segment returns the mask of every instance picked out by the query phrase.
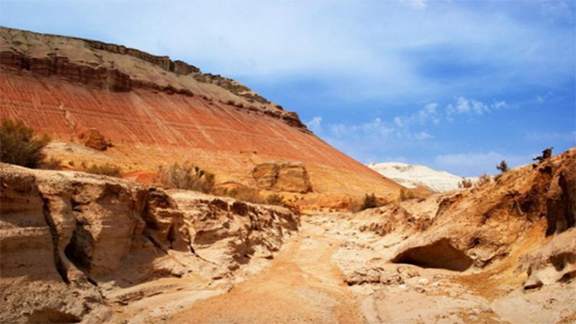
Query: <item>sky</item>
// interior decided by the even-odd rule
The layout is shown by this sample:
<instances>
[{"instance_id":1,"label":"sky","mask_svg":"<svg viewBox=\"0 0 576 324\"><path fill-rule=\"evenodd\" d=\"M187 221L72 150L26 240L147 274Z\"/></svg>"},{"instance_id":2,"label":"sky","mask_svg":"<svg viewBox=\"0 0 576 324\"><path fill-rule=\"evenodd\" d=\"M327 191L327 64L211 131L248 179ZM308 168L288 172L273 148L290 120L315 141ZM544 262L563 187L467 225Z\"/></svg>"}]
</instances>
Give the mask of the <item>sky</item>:
<instances>
[{"instance_id":1,"label":"sky","mask_svg":"<svg viewBox=\"0 0 576 324\"><path fill-rule=\"evenodd\" d=\"M576 0L443 0L235 0L190 1L108 0L0 0L0 26L95 39L124 45L186 61L208 72L232 77L289 110L297 112L308 127L324 140L363 163L398 161L425 165L464 176L498 173L495 166L503 159L511 166L527 164L546 147L553 146L556 154L576 145Z\"/></svg>"}]
</instances>

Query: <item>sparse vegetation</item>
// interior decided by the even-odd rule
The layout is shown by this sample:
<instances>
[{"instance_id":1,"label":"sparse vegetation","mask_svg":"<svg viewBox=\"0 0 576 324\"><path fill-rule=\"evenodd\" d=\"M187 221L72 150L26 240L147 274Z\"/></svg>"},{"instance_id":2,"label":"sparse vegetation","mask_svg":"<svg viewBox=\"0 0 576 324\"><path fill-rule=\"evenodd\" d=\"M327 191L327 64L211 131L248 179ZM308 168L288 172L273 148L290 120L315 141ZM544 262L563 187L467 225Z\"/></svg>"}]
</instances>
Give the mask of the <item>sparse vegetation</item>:
<instances>
[{"instance_id":1,"label":"sparse vegetation","mask_svg":"<svg viewBox=\"0 0 576 324\"><path fill-rule=\"evenodd\" d=\"M477 187L480 187L487 183L491 182L491 177L489 175L483 174L478 179L477 184L476 182Z\"/></svg>"},{"instance_id":2,"label":"sparse vegetation","mask_svg":"<svg viewBox=\"0 0 576 324\"><path fill-rule=\"evenodd\" d=\"M495 167L503 173L505 173L509 171L509 168L506 161L504 160L503 160Z\"/></svg>"},{"instance_id":3,"label":"sparse vegetation","mask_svg":"<svg viewBox=\"0 0 576 324\"><path fill-rule=\"evenodd\" d=\"M458 187L461 189L464 189L471 188L473 184L472 180L464 178L458 183Z\"/></svg>"},{"instance_id":4,"label":"sparse vegetation","mask_svg":"<svg viewBox=\"0 0 576 324\"><path fill-rule=\"evenodd\" d=\"M408 189L404 189L403 187L400 192L400 201L403 201L411 199L417 198L416 194L412 191Z\"/></svg>"},{"instance_id":5,"label":"sparse vegetation","mask_svg":"<svg viewBox=\"0 0 576 324\"><path fill-rule=\"evenodd\" d=\"M367 194L365 195L363 203L361 207L361 210L369 209L370 208L374 208L378 207L378 204L376 196L373 192L372 194Z\"/></svg>"},{"instance_id":6,"label":"sparse vegetation","mask_svg":"<svg viewBox=\"0 0 576 324\"><path fill-rule=\"evenodd\" d=\"M215 175L189 163L185 163L181 165L176 163L168 167L159 167L157 174L156 181L162 185L171 188L183 189L199 191L207 193L211 191L215 182Z\"/></svg>"},{"instance_id":7,"label":"sparse vegetation","mask_svg":"<svg viewBox=\"0 0 576 324\"><path fill-rule=\"evenodd\" d=\"M45 159L41 162L39 166L41 169L54 170L60 170L64 167L62 167L62 162L59 160L53 157L52 157L48 159Z\"/></svg>"},{"instance_id":8,"label":"sparse vegetation","mask_svg":"<svg viewBox=\"0 0 576 324\"><path fill-rule=\"evenodd\" d=\"M106 164L98 165L94 164L90 166L85 166L87 165L83 164L83 171L87 172L88 173L107 176L116 177L121 177L121 170L118 166L108 163L104 163Z\"/></svg>"},{"instance_id":9,"label":"sparse vegetation","mask_svg":"<svg viewBox=\"0 0 576 324\"><path fill-rule=\"evenodd\" d=\"M286 205L282 196L278 194L270 194L266 199L266 203L272 205L276 205L281 206Z\"/></svg>"},{"instance_id":10,"label":"sparse vegetation","mask_svg":"<svg viewBox=\"0 0 576 324\"><path fill-rule=\"evenodd\" d=\"M259 191L253 188L242 186L236 188L224 190L223 195L242 201L247 202L253 203L260 204L268 202L260 197Z\"/></svg>"},{"instance_id":11,"label":"sparse vegetation","mask_svg":"<svg viewBox=\"0 0 576 324\"><path fill-rule=\"evenodd\" d=\"M552 153L553 147L548 147L542 151L542 155L538 156L533 159L535 161L537 161L537 163L541 163L546 160L551 158L552 157Z\"/></svg>"},{"instance_id":12,"label":"sparse vegetation","mask_svg":"<svg viewBox=\"0 0 576 324\"><path fill-rule=\"evenodd\" d=\"M37 136L32 128L25 125L22 121L6 119L0 125L0 161L32 168L38 168L44 157L42 149L49 143L50 139L47 135Z\"/></svg>"}]
</instances>

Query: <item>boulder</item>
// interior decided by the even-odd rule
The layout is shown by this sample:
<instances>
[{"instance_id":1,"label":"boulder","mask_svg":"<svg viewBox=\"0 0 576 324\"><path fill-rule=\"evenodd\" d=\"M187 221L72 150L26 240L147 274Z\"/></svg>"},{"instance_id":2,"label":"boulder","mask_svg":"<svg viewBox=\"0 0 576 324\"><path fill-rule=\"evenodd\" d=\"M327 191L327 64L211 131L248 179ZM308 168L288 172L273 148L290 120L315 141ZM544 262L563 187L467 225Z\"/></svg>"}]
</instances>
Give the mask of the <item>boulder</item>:
<instances>
[{"instance_id":1,"label":"boulder","mask_svg":"<svg viewBox=\"0 0 576 324\"><path fill-rule=\"evenodd\" d=\"M107 150L110 147L112 147L112 143L97 130L95 129L89 129L79 135L79 138L85 146L96 150L103 151Z\"/></svg>"},{"instance_id":2,"label":"boulder","mask_svg":"<svg viewBox=\"0 0 576 324\"><path fill-rule=\"evenodd\" d=\"M520 260L519 271L527 273L527 278L524 284L525 289L537 288L545 285L549 285L557 282L568 281L576 277L576 229L571 229L556 236L538 249L523 256Z\"/></svg>"},{"instance_id":3,"label":"boulder","mask_svg":"<svg viewBox=\"0 0 576 324\"><path fill-rule=\"evenodd\" d=\"M267 190L303 193L311 192L312 188L307 170L303 164L294 162L268 162L257 165L252 171L252 175L255 180L258 187Z\"/></svg>"}]
</instances>

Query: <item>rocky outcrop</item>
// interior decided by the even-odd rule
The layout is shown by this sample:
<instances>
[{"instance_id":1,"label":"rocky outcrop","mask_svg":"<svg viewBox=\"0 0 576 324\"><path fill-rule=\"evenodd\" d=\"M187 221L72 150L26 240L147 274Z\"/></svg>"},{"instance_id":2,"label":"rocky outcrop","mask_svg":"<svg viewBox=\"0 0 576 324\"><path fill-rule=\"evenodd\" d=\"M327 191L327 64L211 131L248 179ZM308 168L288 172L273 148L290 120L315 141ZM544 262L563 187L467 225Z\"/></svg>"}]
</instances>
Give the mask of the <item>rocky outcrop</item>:
<instances>
[{"instance_id":1,"label":"rocky outcrop","mask_svg":"<svg viewBox=\"0 0 576 324\"><path fill-rule=\"evenodd\" d=\"M167 56L157 56L136 49L130 48L120 45L112 44L98 41L75 38L86 43L91 48L99 50L103 50L109 52L122 55L128 55L148 62L160 67L166 71L173 72L180 75L186 75L200 72L200 69L194 66L179 60L173 61Z\"/></svg>"},{"instance_id":2,"label":"rocky outcrop","mask_svg":"<svg viewBox=\"0 0 576 324\"><path fill-rule=\"evenodd\" d=\"M533 246L543 245L547 236L555 236L574 227L574 200L576 168L576 149L571 149L564 153L536 164L507 172L493 179L478 183L472 187L452 194L435 195L425 199L414 199L366 211L359 215L360 231L370 231L382 236L395 235L403 238L390 259L392 262L412 264L420 266L460 271L485 268L502 260L510 258L516 246L523 244ZM362 219L370 219L369 223Z\"/></svg>"},{"instance_id":3,"label":"rocky outcrop","mask_svg":"<svg viewBox=\"0 0 576 324\"><path fill-rule=\"evenodd\" d=\"M239 104L240 108L245 108L271 116L303 131L307 131L306 125L300 121L295 113L285 112L237 81L219 75L205 74L196 67L179 60L173 61L167 56L157 56L135 49L119 45L85 39L27 32L6 28L0 28L0 66L8 67L13 69L28 71L40 76L57 76L76 83L117 92L127 92L139 87L167 93L194 96L194 92L186 86L172 82L158 82L157 78L151 78L124 67L117 59L120 56L129 56L136 60L140 60L160 69L174 74L175 78L186 77L195 81L214 85L229 92L247 103ZM69 56L61 56L59 47L51 47L51 42L59 43L66 40L73 41L95 57L94 61L85 61L86 57L81 55L75 60L76 52ZM41 41L24 44L17 39L21 34L26 39L33 37ZM201 91L196 93L210 101L212 100ZM109 56L111 61L105 62L104 56ZM44 48L42 42L46 42L49 48ZM265 107L255 105L264 103ZM39 54L44 51L43 55Z\"/></svg>"},{"instance_id":4,"label":"rocky outcrop","mask_svg":"<svg viewBox=\"0 0 576 324\"><path fill-rule=\"evenodd\" d=\"M252 171L252 175L258 187L262 189L268 190L292 192L305 193L312 191L312 188L306 168L301 163L283 162L268 162L257 165Z\"/></svg>"},{"instance_id":5,"label":"rocky outcrop","mask_svg":"<svg viewBox=\"0 0 576 324\"><path fill-rule=\"evenodd\" d=\"M38 321L78 321L89 313L94 317L106 316L106 297L100 287L103 283L108 287L126 287L162 276L184 276L189 273L209 279L216 275L221 276L239 268L254 258L272 258L286 237L298 228L298 216L285 208L257 206L229 199L224 200L201 194L182 191L171 193L117 179L67 171L41 171L0 164L0 252L2 259L0 265L0 294L4 301L0 307L0 322Z\"/></svg>"},{"instance_id":6,"label":"rocky outcrop","mask_svg":"<svg viewBox=\"0 0 576 324\"><path fill-rule=\"evenodd\" d=\"M518 270L526 273L527 278L524 284L524 289L531 289L538 288L544 285L549 285L558 282L567 282L576 277L576 229L571 229L552 238L545 244L536 250L525 255L521 258Z\"/></svg>"},{"instance_id":7,"label":"rocky outcrop","mask_svg":"<svg viewBox=\"0 0 576 324\"><path fill-rule=\"evenodd\" d=\"M271 258L273 253L279 250L286 235L298 229L299 220L292 212L285 208L272 206L265 207L225 198L216 198L187 191L170 191L171 195L184 213L185 226L190 230L190 241L196 254L212 262L219 264L225 264L232 268L246 263L253 257Z\"/></svg>"},{"instance_id":8,"label":"rocky outcrop","mask_svg":"<svg viewBox=\"0 0 576 324\"><path fill-rule=\"evenodd\" d=\"M105 151L110 147L112 147L112 143L106 138L96 129L89 129L79 135L79 138L85 146L94 149L101 151Z\"/></svg>"},{"instance_id":9,"label":"rocky outcrop","mask_svg":"<svg viewBox=\"0 0 576 324\"><path fill-rule=\"evenodd\" d=\"M36 177L29 172L9 172L3 166L0 172L0 297L3 301L0 305L0 321L6 323L37 322L79 322L83 316L100 306L103 300L100 293L81 271L77 270L65 256L64 249L70 239L74 225L71 220L51 214L51 208L64 210L70 206L62 205L58 206L56 201L50 202L50 198L45 197L40 191Z\"/></svg>"}]
</instances>

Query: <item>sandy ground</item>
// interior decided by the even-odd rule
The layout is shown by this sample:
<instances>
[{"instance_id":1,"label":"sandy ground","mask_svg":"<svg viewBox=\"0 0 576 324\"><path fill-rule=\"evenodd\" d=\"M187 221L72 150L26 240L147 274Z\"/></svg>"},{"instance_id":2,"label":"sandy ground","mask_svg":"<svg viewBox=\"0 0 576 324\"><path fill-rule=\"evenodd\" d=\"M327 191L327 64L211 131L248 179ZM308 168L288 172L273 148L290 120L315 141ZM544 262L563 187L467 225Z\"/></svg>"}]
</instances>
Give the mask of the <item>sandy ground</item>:
<instances>
[{"instance_id":1,"label":"sandy ground","mask_svg":"<svg viewBox=\"0 0 576 324\"><path fill-rule=\"evenodd\" d=\"M331 238L325 237L316 225L304 221L300 235L287 245L267 269L231 289L229 293L200 301L194 305L170 318L173 323L324 323L329 322L352 323L362 323L363 319L354 296L344 283L341 273L332 261L332 257L339 243Z\"/></svg>"},{"instance_id":2,"label":"sandy ground","mask_svg":"<svg viewBox=\"0 0 576 324\"><path fill-rule=\"evenodd\" d=\"M440 269L425 269L410 265L390 264L387 260L392 249L399 241L394 235L382 237L359 230L350 214L303 216L301 231L286 244L273 260L254 260L231 280L221 280L208 283L201 278L163 279L114 293L113 299L117 299L118 311L113 318L113 323L572 323L576 316L570 300L576 300L576 282L561 286L548 286L533 292L509 288L497 297L492 289L489 295L482 290L490 273L485 274L486 279L480 280L483 272L462 273ZM376 272L381 282L348 285L347 281L359 272L367 275Z\"/></svg>"}]
</instances>

